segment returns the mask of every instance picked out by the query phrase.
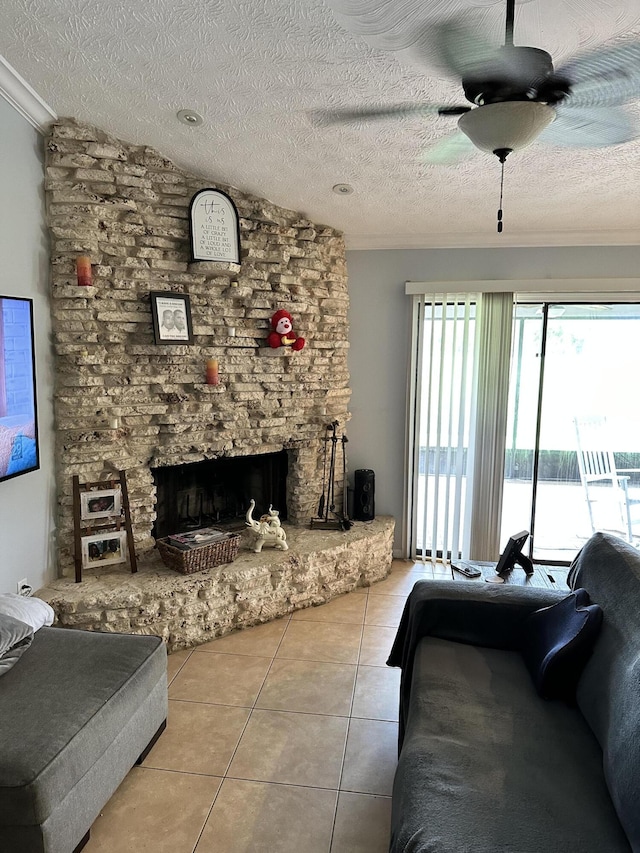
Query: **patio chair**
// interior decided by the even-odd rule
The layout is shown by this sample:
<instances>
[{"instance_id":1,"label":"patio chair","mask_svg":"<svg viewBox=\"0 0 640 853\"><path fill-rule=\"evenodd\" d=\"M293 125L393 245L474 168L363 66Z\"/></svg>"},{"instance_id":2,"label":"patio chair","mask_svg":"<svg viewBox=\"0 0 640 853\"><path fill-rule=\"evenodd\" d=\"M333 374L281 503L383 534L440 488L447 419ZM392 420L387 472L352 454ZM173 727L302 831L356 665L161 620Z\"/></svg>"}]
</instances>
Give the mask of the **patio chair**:
<instances>
[{"instance_id":1,"label":"patio chair","mask_svg":"<svg viewBox=\"0 0 640 853\"><path fill-rule=\"evenodd\" d=\"M576 433L578 465L582 484L585 492L592 532L596 532L592 505L596 500L611 496L617 503L620 511L623 530L626 529L627 541L633 545L633 536L631 510L632 505L640 504L640 497L635 498L630 495L629 488L630 473L640 473L639 468L617 469L613 451L608 446L608 435L606 418L602 417L576 418L574 420Z\"/></svg>"}]
</instances>

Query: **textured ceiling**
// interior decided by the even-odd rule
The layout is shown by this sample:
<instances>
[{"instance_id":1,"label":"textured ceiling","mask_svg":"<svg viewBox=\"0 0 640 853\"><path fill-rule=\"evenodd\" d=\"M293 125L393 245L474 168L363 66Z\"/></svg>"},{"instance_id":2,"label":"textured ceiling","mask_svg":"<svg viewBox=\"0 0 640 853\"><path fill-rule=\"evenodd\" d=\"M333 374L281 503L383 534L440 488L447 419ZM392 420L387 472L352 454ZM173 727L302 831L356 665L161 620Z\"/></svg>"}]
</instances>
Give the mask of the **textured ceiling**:
<instances>
[{"instance_id":1,"label":"textured ceiling","mask_svg":"<svg viewBox=\"0 0 640 853\"><path fill-rule=\"evenodd\" d=\"M344 231L351 248L506 245L640 244L640 141L598 150L557 148L537 143L507 160L505 191L505 233L496 235L495 220L499 189L499 165L493 155L478 153L472 160L456 166L426 165L423 151L455 128L456 118L401 118L320 128L311 118L313 111L423 101L465 103L458 81L449 78L412 43L411 33L456 13L473 11L501 43L504 15L503 0L254 0L2 0L0 7L0 53L58 114L92 123L127 141L151 145L180 165L211 181L231 184ZM640 0L527 0L517 3L516 42L549 49L557 66L577 52L630 34L640 37ZM178 123L175 112L188 106L205 118L201 127L191 128ZM331 191L335 183L350 183L355 193L340 197ZM640 122L640 102L625 107Z\"/></svg>"}]
</instances>

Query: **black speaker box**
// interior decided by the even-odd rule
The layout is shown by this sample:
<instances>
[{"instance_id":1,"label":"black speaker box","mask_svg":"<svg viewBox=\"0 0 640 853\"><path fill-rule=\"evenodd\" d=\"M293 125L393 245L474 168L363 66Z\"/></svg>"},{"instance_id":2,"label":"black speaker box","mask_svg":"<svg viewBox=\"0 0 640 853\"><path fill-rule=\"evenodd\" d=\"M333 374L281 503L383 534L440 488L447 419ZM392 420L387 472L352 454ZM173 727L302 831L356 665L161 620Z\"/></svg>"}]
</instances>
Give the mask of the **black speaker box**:
<instances>
[{"instance_id":1,"label":"black speaker box","mask_svg":"<svg viewBox=\"0 0 640 853\"><path fill-rule=\"evenodd\" d=\"M375 474L373 470L367 469L359 469L354 472L354 519L360 521L372 521L375 517Z\"/></svg>"}]
</instances>

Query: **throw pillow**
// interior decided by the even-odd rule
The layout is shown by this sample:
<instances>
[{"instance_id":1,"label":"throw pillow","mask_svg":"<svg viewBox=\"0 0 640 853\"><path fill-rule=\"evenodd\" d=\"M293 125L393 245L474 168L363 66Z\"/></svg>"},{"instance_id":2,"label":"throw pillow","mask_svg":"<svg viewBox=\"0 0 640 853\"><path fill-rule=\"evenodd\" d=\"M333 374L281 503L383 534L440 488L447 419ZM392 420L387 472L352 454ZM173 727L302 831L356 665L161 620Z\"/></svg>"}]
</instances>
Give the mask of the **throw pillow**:
<instances>
[{"instance_id":1,"label":"throw pillow","mask_svg":"<svg viewBox=\"0 0 640 853\"><path fill-rule=\"evenodd\" d=\"M599 605L591 604L587 591L579 588L556 604L536 611L528 616L522 626L521 653L538 692L543 698L573 700L578 679L591 653L602 624L603 614Z\"/></svg>"},{"instance_id":2,"label":"throw pillow","mask_svg":"<svg viewBox=\"0 0 640 853\"><path fill-rule=\"evenodd\" d=\"M45 626L51 626L55 617L55 612L48 603L36 597L26 597L11 593L0 594L0 614L5 614L29 625L34 632Z\"/></svg>"}]
</instances>

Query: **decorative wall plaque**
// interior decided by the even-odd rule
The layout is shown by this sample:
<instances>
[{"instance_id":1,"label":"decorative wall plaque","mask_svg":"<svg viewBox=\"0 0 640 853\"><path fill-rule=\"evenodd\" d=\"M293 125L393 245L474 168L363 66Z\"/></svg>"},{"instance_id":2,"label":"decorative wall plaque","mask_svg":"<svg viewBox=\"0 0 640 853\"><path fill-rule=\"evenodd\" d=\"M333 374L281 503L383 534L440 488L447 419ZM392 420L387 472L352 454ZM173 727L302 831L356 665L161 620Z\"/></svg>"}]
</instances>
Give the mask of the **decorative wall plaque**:
<instances>
[{"instance_id":1,"label":"decorative wall plaque","mask_svg":"<svg viewBox=\"0 0 640 853\"><path fill-rule=\"evenodd\" d=\"M238 212L232 199L223 191L211 189L203 189L193 196L190 203L189 219L192 261L219 261L240 264L240 242Z\"/></svg>"}]
</instances>

